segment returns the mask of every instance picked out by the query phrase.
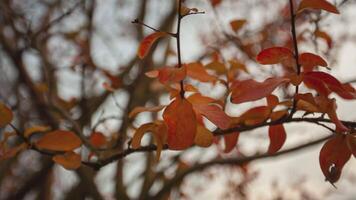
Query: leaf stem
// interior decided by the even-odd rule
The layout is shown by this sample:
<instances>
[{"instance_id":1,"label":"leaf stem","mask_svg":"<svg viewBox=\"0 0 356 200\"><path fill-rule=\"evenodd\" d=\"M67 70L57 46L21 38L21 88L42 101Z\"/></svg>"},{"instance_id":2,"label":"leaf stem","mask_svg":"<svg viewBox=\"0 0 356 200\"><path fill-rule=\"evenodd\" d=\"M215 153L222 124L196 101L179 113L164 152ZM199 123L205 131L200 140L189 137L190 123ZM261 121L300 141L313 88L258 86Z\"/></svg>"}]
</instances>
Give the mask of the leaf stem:
<instances>
[{"instance_id":1,"label":"leaf stem","mask_svg":"<svg viewBox=\"0 0 356 200\"><path fill-rule=\"evenodd\" d=\"M183 17L181 14L182 2L182 0L179 0L178 3L178 13L177 30L175 36L177 44L177 52L178 66L176 67L180 68L182 67L181 50L180 35L181 21ZM184 80L180 81L180 95L183 100L185 92L184 89Z\"/></svg>"},{"instance_id":2,"label":"leaf stem","mask_svg":"<svg viewBox=\"0 0 356 200\"><path fill-rule=\"evenodd\" d=\"M294 9L293 0L289 0L290 9L291 21L291 31L293 43L294 51L294 56L296 64L297 75L299 76L301 72L301 66L299 62L299 53L297 40L296 27L295 23L296 19L296 14L295 16ZM293 104L293 106L290 114L290 118L292 118L293 115L296 111L297 103L297 99L296 101L294 97ZM296 96L299 92L299 85L297 85L295 89L295 94Z\"/></svg>"}]
</instances>

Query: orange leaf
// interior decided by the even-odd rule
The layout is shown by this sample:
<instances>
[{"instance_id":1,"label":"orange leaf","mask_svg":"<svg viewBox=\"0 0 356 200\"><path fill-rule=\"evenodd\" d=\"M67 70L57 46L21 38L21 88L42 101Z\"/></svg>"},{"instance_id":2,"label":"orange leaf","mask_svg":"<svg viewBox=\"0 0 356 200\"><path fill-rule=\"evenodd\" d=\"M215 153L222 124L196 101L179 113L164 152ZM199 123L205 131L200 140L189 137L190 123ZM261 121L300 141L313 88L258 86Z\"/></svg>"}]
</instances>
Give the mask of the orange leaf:
<instances>
[{"instance_id":1,"label":"orange leaf","mask_svg":"<svg viewBox=\"0 0 356 200\"><path fill-rule=\"evenodd\" d=\"M243 81L235 81L232 86L232 89L231 102L236 104L251 101L257 100L265 97L272 93L278 86L289 81L289 79L280 77L275 77L277 78L271 78L267 79L263 82L258 82L254 80L251 79Z\"/></svg>"},{"instance_id":2,"label":"orange leaf","mask_svg":"<svg viewBox=\"0 0 356 200\"><path fill-rule=\"evenodd\" d=\"M72 170L78 169L81 165L81 156L74 152L70 151L62 155L56 155L52 158L54 162L55 162L65 168L65 169Z\"/></svg>"},{"instance_id":3,"label":"orange leaf","mask_svg":"<svg viewBox=\"0 0 356 200\"><path fill-rule=\"evenodd\" d=\"M105 136L104 137L103 133L99 132L93 132L92 134L91 132L90 138L90 142L93 146L97 148L105 146L107 143Z\"/></svg>"},{"instance_id":4,"label":"orange leaf","mask_svg":"<svg viewBox=\"0 0 356 200\"><path fill-rule=\"evenodd\" d=\"M279 110L281 111L276 111L271 113L270 115L270 119L273 121L275 121L281 119L283 117L287 116L289 114L288 110Z\"/></svg>"},{"instance_id":5,"label":"orange leaf","mask_svg":"<svg viewBox=\"0 0 356 200\"><path fill-rule=\"evenodd\" d=\"M238 31L245 25L247 21L244 19L237 19L239 20L234 20L230 22L230 26L234 32L237 32Z\"/></svg>"},{"instance_id":6,"label":"orange leaf","mask_svg":"<svg viewBox=\"0 0 356 200\"><path fill-rule=\"evenodd\" d=\"M222 107L224 107L224 103L223 102L206 96L203 96L199 93L195 93L197 94L194 94L188 97L187 100L194 105L197 104L209 104L214 103L220 105Z\"/></svg>"},{"instance_id":7,"label":"orange leaf","mask_svg":"<svg viewBox=\"0 0 356 200\"><path fill-rule=\"evenodd\" d=\"M332 46L333 41L331 37L328 33L324 32L325 31L316 30L315 32L315 36L319 38L321 38L325 40L329 48L333 47Z\"/></svg>"},{"instance_id":8,"label":"orange leaf","mask_svg":"<svg viewBox=\"0 0 356 200\"><path fill-rule=\"evenodd\" d=\"M245 64L244 64L237 60L230 60L229 63L230 65L230 69L233 70L241 70L247 73L248 73L248 72L246 68Z\"/></svg>"},{"instance_id":9,"label":"orange leaf","mask_svg":"<svg viewBox=\"0 0 356 200\"><path fill-rule=\"evenodd\" d=\"M205 66L205 68L215 71L218 75L222 75L226 73L226 66L224 65L225 64L218 61L214 61L210 63Z\"/></svg>"},{"instance_id":10,"label":"orange leaf","mask_svg":"<svg viewBox=\"0 0 356 200\"><path fill-rule=\"evenodd\" d=\"M327 181L328 181L332 184L336 182L340 177L342 170L343 167L351 157L351 153L346 143L345 136L337 134L332 138L327 141L323 146L320 152L319 157L319 161L321 169Z\"/></svg>"},{"instance_id":11,"label":"orange leaf","mask_svg":"<svg viewBox=\"0 0 356 200\"><path fill-rule=\"evenodd\" d=\"M320 96L315 98L317 104L322 112L327 114L332 122L336 125L336 131L338 132L342 132L349 131L349 128L344 125L338 118L336 111L337 108L336 101L335 99L328 99L324 97Z\"/></svg>"},{"instance_id":12,"label":"orange leaf","mask_svg":"<svg viewBox=\"0 0 356 200\"><path fill-rule=\"evenodd\" d=\"M145 37L141 42L138 49L138 55L140 59L143 59L147 54L152 46L158 39L167 35L167 33L161 32L155 32Z\"/></svg>"},{"instance_id":13,"label":"orange leaf","mask_svg":"<svg viewBox=\"0 0 356 200\"><path fill-rule=\"evenodd\" d=\"M223 130L230 128L231 122L231 118L219 107L215 105L201 104L194 104L193 106L196 111L201 114L218 127Z\"/></svg>"},{"instance_id":14,"label":"orange leaf","mask_svg":"<svg viewBox=\"0 0 356 200\"><path fill-rule=\"evenodd\" d=\"M286 133L283 125L281 124L277 124L279 125L275 125L269 126L269 136L270 142L269 146L268 151L269 154L273 154L277 152L283 145L285 143L286 137Z\"/></svg>"},{"instance_id":15,"label":"orange leaf","mask_svg":"<svg viewBox=\"0 0 356 200\"><path fill-rule=\"evenodd\" d=\"M311 71L314 67L318 66L327 67L328 65L325 60L321 57L317 55L310 53L302 53L299 57L299 61L301 65L305 68L305 70Z\"/></svg>"},{"instance_id":16,"label":"orange leaf","mask_svg":"<svg viewBox=\"0 0 356 200\"><path fill-rule=\"evenodd\" d=\"M0 147L0 161L5 160L11 158L15 156L22 151L27 149L28 148L28 144L26 143L21 143L21 144L9 149L1 149Z\"/></svg>"},{"instance_id":17,"label":"orange leaf","mask_svg":"<svg viewBox=\"0 0 356 200\"><path fill-rule=\"evenodd\" d=\"M287 48L283 47L273 47L262 50L257 56L257 58L256 58L259 63L265 65L273 64L277 64L290 59L293 59L293 54L291 50Z\"/></svg>"},{"instance_id":18,"label":"orange leaf","mask_svg":"<svg viewBox=\"0 0 356 200\"><path fill-rule=\"evenodd\" d=\"M71 151L81 146L82 143L79 137L72 132L71 131L57 130L52 132L47 133L36 142L35 144L38 148L43 149L54 151Z\"/></svg>"},{"instance_id":19,"label":"orange leaf","mask_svg":"<svg viewBox=\"0 0 356 200\"><path fill-rule=\"evenodd\" d=\"M24 136L27 138L31 136L31 135L35 133L39 133L46 132L51 130L51 127L47 126L32 126L34 127L27 128L24 132Z\"/></svg>"},{"instance_id":20,"label":"orange leaf","mask_svg":"<svg viewBox=\"0 0 356 200\"><path fill-rule=\"evenodd\" d=\"M185 78L187 73L186 68L184 65L183 67L179 68L168 67L164 67L157 70L155 70L145 73L146 75L147 76L151 78L157 78L158 76L158 80L163 84L172 83L176 83L181 81Z\"/></svg>"},{"instance_id":21,"label":"orange leaf","mask_svg":"<svg viewBox=\"0 0 356 200\"><path fill-rule=\"evenodd\" d=\"M208 74L206 70L203 65L199 62L195 62L195 63L186 64L187 72L187 76L188 76L194 79L198 80L202 82L216 82L217 80L217 78L215 76Z\"/></svg>"},{"instance_id":22,"label":"orange leaf","mask_svg":"<svg viewBox=\"0 0 356 200\"><path fill-rule=\"evenodd\" d=\"M214 136L212 132L203 126L201 125L197 125L197 130L194 142L197 145L201 147L210 147L213 142Z\"/></svg>"},{"instance_id":23,"label":"orange leaf","mask_svg":"<svg viewBox=\"0 0 356 200\"><path fill-rule=\"evenodd\" d=\"M160 106L148 107L135 107L129 114L129 118L133 118L139 114L139 113L144 112L158 112L164 108L166 106L164 105L158 105Z\"/></svg>"},{"instance_id":24,"label":"orange leaf","mask_svg":"<svg viewBox=\"0 0 356 200\"><path fill-rule=\"evenodd\" d=\"M4 104L0 102L0 128L5 126L10 123L11 123L11 122L13 118L13 114L11 110Z\"/></svg>"},{"instance_id":25,"label":"orange leaf","mask_svg":"<svg viewBox=\"0 0 356 200\"><path fill-rule=\"evenodd\" d=\"M271 109L267 106L259 106L250 109L245 112L238 118L239 123L243 123L245 125L251 126L256 125L262 123L268 119L271 113Z\"/></svg>"},{"instance_id":26,"label":"orange leaf","mask_svg":"<svg viewBox=\"0 0 356 200\"><path fill-rule=\"evenodd\" d=\"M318 9L326 11L337 14L339 14L339 12L337 8L332 4L325 0L302 0L297 10L297 13L299 13L306 9Z\"/></svg>"},{"instance_id":27,"label":"orange leaf","mask_svg":"<svg viewBox=\"0 0 356 200\"><path fill-rule=\"evenodd\" d=\"M165 143L166 143L167 132L167 128L166 124L161 121L158 121L158 120L153 123L149 123L141 125L136 131L133 136L131 144L132 148L136 149L140 148L141 145L141 141L143 137L146 132L150 132L152 133L157 147L156 152L156 154L157 162L160 158L161 152Z\"/></svg>"},{"instance_id":28,"label":"orange leaf","mask_svg":"<svg viewBox=\"0 0 356 200\"><path fill-rule=\"evenodd\" d=\"M240 133L236 132L232 132L234 133L224 135L224 139L225 145L224 153L228 153L232 151L235 148L238 141L238 140Z\"/></svg>"},{"instance_id":29,"label":"orange leaf","mask_svg":"<svg viewBox=\"0 0 356 200\"><path fill-rule=\"evenodd\" d=\"M189 103L186 99L182 99L178 96L164 111L163 118L168 127L168 136L167 140L169 148L175 150L182 150L187 148L194 144L195 137L197 128L196 129L197 123L196 117L191 103Z\"/></svg>"}]
</instances>

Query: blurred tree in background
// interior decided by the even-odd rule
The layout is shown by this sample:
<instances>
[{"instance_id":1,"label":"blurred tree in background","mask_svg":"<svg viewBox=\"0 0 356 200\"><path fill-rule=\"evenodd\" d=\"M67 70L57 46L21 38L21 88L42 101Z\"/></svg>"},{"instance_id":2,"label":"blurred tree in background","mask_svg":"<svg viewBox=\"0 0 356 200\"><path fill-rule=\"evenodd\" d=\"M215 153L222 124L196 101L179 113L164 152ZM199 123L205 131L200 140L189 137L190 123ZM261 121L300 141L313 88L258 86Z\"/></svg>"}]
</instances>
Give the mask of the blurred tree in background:
<instances>
[{"instance_id":1,"label":"blurred tree in background","mask_svg":"<svg viewBox=\"0 0 356 200\"><path fill-rule=\"evenodd\" d=\"M334 67L355 64L343 60L345 48L355 48L356 29L351 23L356 1L296 0L112 0L0 0L0 199L197 199L205 193L209 199L269 199L258 195L250 185L259 177L259 171L254 169L252 161L289 157L293 153L323 143L319 156L320 173L333 185L339 180L344 166L356 154L355 117L350 114L353 107L340 99L355 100L356 92L352 85L356 76L353 69ZM303 183L309 177L302 177L298 183L290 183L293 192L288 192L286 186L279 188L277 183L271 183L271 199L323 199L336 189L328 186L326 191L305 189ZM337 115L337 107L346 109L350 115ZM293 172L276 176L293 176ZM353 58L352 53L348 52L347 58Z\"/></svg>"}]
</instances>

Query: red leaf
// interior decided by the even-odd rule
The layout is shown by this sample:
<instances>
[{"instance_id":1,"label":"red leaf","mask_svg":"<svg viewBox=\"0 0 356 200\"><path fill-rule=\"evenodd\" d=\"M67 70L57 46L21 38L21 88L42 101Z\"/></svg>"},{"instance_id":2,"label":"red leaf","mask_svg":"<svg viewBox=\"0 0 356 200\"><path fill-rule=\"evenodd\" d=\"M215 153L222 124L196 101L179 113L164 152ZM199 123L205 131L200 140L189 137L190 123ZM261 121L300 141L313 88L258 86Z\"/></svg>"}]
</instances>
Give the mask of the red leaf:
<instances>
[{"instance_id":1,"label":"red leaf","mask_svg":"<svg viewBox=\"0 0 356 200\"><path fill-rule=\"evenodd\" d=\"M310 53L302 53L299 57L299 61L302 66L303 66L305 70L311 71L314 67L318 66L327 67L328 65L326 61L321 57L317 55Z\"/></svg>"},{"instance_id":2,"label":"red leaf","mask_svg":"<svg viewBox=\"0 0 356 200\"><path fill-rule=\"evenodd\" d=\"M337 8L332 4L325 0L302 0L297 10L298 13L302 12L305 9L318 9L327 11L332 13L339 14L339 12Z\"/></svg>"},{"instance_id":3,"label":"red leaf","mask_svg":"<svg viewBox=\"0 0 356 200\"><path fill-rule=\"evenodd\" d=\"M231 122L231 118L219 107L215 105L201 104L195 104L194 106L193 104L194 110L195 110L201 114L218 127L224 130L230 128Z\"/></svg>"},{"instance_id":4,"label":"red leaf","mask_svg":"<svg viewBox=\"0 0 356 200\"><path fill-rule=\"evenodd\" d=\"M265 97L272 93L278 86L289 81L289 79L281 77L277 77L275 78L271 78L267 79L263 82L255 82L257 81L251 79L239 82L240 81L235 81L232 86L232 90L231 101L236 104L251 101L257 100Z\"/></svg>"},{"instance_id":5,"label":"red leaf","mask_svg":"<svg viewBox=\"0 0 356 200\"><path fill-rule=\"evenodd\" d=\"M145 37L141 42L138 49L138 55L140 59L143 59L147 54L152 46L158 39L167 35L167 33L161 32L155 32Z\"/></svg>"},{"instance_id":6,"label":"red leaf","mask_svg":"<svg viewBox=\"0 0 356 200\"><path fill-rule=\"evenodd\" d=\"M356 156L356 136L353 134L347 134L346 137L346 142L349 149L352 153L355 158Z\"/></svg>"},{"instance_id":7,"label":"red leaf","mask_svg":"<svg viewBox=\"0 0 356 200\"><path fill-rule=\"evenodd\" d=\"M224 135L224 139L225 145L224 153L228 153L232 151L235 148L238 141L238 140L240 133L238 132L234 132L229 134Z\"/></svg>"},{"instance_id":8,"label":"red leaf","mask_svg":"<svg viewBox=\"0 0 356 200\"><path fill-rule=\"evenodd\" d=\"M351 157L351 153L346 143L345 136L343 135L336 135L325 143L322 148L319 155L319 161L321 169L327 181L328 181L332 184L336 182L337 182L340 177L342 170L343 167Z\"/></svg>"},{"instance_id":9,"label":"red leaf","mask_svg":"<svg viewBox=\"0 0 356 200\"><path fill-rule=\"evenodd\" d=\"M197 126L196 117L191 103L189 103L186 99L182 99L178 96L164 111L163 118L168 127L168 136L167 140L169 148L175 150L182 150L187 148L194 144L194 139L196 134Z\"/></svg>"},{"instance_id":10,"label":"red leaf","mask_svg":"<svg viewBox=\"0 0 356 200\"><path fill-rule=\"evenodd\" d=\"M271 64L277 64L289 59L291 59L293 58L293 54L291 50L287 48L283 47L272 47L262 50L257 56L257 58L256 58L259 63L264 65Z\"/></svg>"},{"instance_id":11,"label":"red leaf","mask_svg":"<svg viewBox=\"0 0 356 200\"><path fill-rule=\"evenodd\" d=\"M221 0L210 0L211 3L213 7L217 6L218 5L223 1Z\"/></svg>"},{"instance_id":12,"label":"red leaf","mask_svg":"<svg viewBox=\"0 0 356 200\"><path fill-rule=\"evenodd\" d=\"M104 137L103 133L99 132L93 132L90 136L90 142L93 146L98 148L101 147L102 147L107 144L107 142L105 136Z\"/></svg>"},{"instance_id":13,"label":"red leaf","mask_svg":"<svg viewBox=\"0 0 356 200\"><path fill-rule=\"evenodd\" d=\"M307 72L302 74L305 76L303 82L307 85L318 91L321 95L326 96L327 96L331 93L326 88L338 94L341 97L345 99L355 99L356 95L352 87L350 89L350 86L341 84L336 78L324 72ZM324 83L326 87L325 89L323 85ZM321 84L322 81L323 84Z\"/></svg>"},{"instance_id":14,"label":"red leaf","mask_svg":"<svg viewBox=\"0 0 356 200\"><path fill-rule=\"evenodd\" d=\"M283 145L285 143L286 137L286 133L283 125L281 124L277 124L279 125L275 125L269 126L269 136L270 142L269 146L268 151L269 154L273 154L277 152Z\"/></svg>"},{"instance_id":15,"label":"red leaf","mask_svg":"<svg viewBox=\"0 0 356 200\"><path fill-rule=\"evenodd\" d=\"M315 78L311 76L304 76L303 81L306 86L310 88L314 89L321 95L327 97L330 93L331 92L324 82L322 80Z\"/></svg>"},{"instance_id":16,"label":"red leaf","mask_svg":"<svg viewBox=\"0 0 356 200\"><path fill-rule=\"evenodd\" d=\"M266 98L268 107L270 107L272 109L275 107L279 104L279 100L277 96L273 95L268 95Z\"/></svg>"}]
</instances>

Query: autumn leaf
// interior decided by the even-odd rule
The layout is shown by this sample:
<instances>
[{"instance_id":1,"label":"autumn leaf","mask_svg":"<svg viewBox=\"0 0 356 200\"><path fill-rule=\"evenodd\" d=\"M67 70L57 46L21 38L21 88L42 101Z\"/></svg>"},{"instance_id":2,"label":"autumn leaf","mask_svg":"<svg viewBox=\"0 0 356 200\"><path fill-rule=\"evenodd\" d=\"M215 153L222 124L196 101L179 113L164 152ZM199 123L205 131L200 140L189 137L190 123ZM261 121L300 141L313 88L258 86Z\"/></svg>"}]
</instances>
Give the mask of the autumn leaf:
<instances>
[{"instance_id":1,"label":"autumn leaf","mask_svg":"<svg viewBox=\"0 0 356 200\"><path fill-rule=\"evenodd\" d=\"M338 181L341 175L343 166L347 163L351 156L351 152L348 148L345 137L344 135L337 134L326 142L323 146L320 152L319 157L319 161L321 169L326 179L326 181L328 181L332 184Z\"/></svg>"},{"instance_id":2,"label":"autumn leaf","mask_svg":"<svg viewBox=\"0 0 356 200\"><path fill-rule=\"evenodd\" d=\"M81 165L81 156L74 152L70 151L62 155L56 155L52 158L54 162L55 162L65 168L65 169L72 170L78 169Z\"/></svg>"},{"instance_id":3,"label":"autumn leaf","mask_svg":"<svg viewBox=\"0 0 356 200\"><path fill-rule=\"evenodd\" d=\"M356 156L356 135L355 135L351 133L352 134L347 134L346 137L346 142L349 149L352 153L355 158Z\"/></svg>"},{"instance_id":4,"label":"autumn leaf","mask_svg":"<svg viewBox=\"0 0 356 200\"><path fill-rule=\"evenodd\" d=\"M313 71L311 72L307 72L303 73L303 81L307 86L312 88L316 90L319 94L327 97L331 92L331 91L334 92L344 99L356 99L356 93L354 89L349 85L345 85L343 84L330 74L323 72L319 72Z\"/></svg>"},{"instance_id":5,"label":"autumn leaf","mask_svg":"<svg viewBox=\"0 0 356 200\"><path fill-rule=\"evenodd\" d=\"M276 78L271 78L267 79L263 82L258 82L254 80L251 79L242 81L235 81L232 86L231 89L232 92L231 97L231 102L236 104L250 101L254 101L265 97L269 95L279 86L285 83L289 82L289 79L281 77L274 77Z\"/></svg>"},{"instance_id":6,"label":"autumn leaf","mask_svg":"<svg viewBox=\"0 0 356 200\"><path fill-rule=\"evenodd\" d=\"M221 106L222 107L224 107L224 102L215 99L210 97L204 96L199 93L196 93L192 95L187 98L188 101L194 105L199 104L217 104Z\"/></svg>"},{"instance_id":7,"label":"autumn leaf","mask_svg":"<svg viewBox=\"0 0 356 200\"><path fill-rule=\"evenodd\" d=\"M258 54L256 58L259 63L265 65L276 64L281 63L286 60L293 59L293 55L294 56L291 50L287 48L283 47L273 47L262 50L259 54Z\"/></svg>"},{"instance_id":8,"label":"autumn leaf","mask_svg":"<svg viewBox=\"0 0 356 200\"><path fill-rule=\"evenodd\" d=\"M162 84L175 83L182 81L186 76L187 74L186 68L183 64L183 67L179 68L173 67L165 67L155 70L150 71L144 74L147 76L151 78L158 78L158 79Z\"/></svg>"},{"instance_id":9,"label":"autumn leaf","mask_svg":"<svg viewBox=\"0 0 356 200\"><path fill-rule=\"evenodd\" d=\"M71 151L75 149L80 147L82 143L79 137L74 133L70 131L59 130L55 130L55 131L47 133L36 142L35 144L37 148L42 149L53 151Z\"/></svg>"},{"instance_id":10,"label":"autumn leaf","mask_svg":"<svg viewBox=\"0 0 356 200\"><path fill-rule=\"evenodd\" d=\"M329 48L331 48L333 43L333 41L331 37L328 33L324 32L325 31L316 30L315 33L314 33L317 38L321 38L321 39L325 40L325 41L327 44Z\"/></svg>"},{"instance_id":11,"label":"autumn leaf","mask_svg":"<svg viewBox=\"0 0 356 200\"><path fill-rule=\"evenodd\" d=\"M133 118L137 116L139 113L146 112L158 112L164 108L165 108L165 105L157 105L159 106L149 107L135 107L129 114L129 118Z\"/></svg>"},{"instance_id":12,"label":"autumn leaf","mask_svg":"<svg viewBox=\"0 0 356 200\"><path fill-rule=\"evenodd\" d=\"M216 82L217 80L217 78L215 76L208 74L206 70L203 65L199 62L194 62L196 63L192 63L186 64L187 72L187 76L188 76L194 79L198 80L202 82Z\"/></svg>"},{"instance_id":13,"label":"autumn leaf","mask_svg":"<svg viewBox=\"0 0 356 200\"><path fill-rule=\"evenodd\" d=\"M299 57L299 61L302 66L303 66L304 70L311 71L314 67L318 66L327 67L328 65L326 61L321 57L317 55L310 53L302 53Z\"/></svg>"},{"instance_id":14,"label":"autumn leaf","mask_svg":"<svg viewBox=\"0 0 356 200\"><path fill-rule=\"evenodd\" d=\"M28 138L33 134L36 133L40 133L47 132L51 130L51 127L47 126L35 126L25 129L24 134L25 137Z\"/></svg>"},{"instance_id":15,"label":"autumn leaf","mask_svg":"<svg viewBox=\"0 0 356 200\"><path fill-rule=\"evenodd\" d=\"M245 25L247 21L244 19L236 19L238 20L234 20L230 21L230 25L231 29L235 32L237 32Z\"/></svg>"},{"instance_id":16,"label":"autumn leaf","mask_svg":"<svg viewBox=\"0 0 356 200\"><path fill-rule=\"evenodd\" d=\"M167 36L167 33L163 32L155 32L145 37L141 42L138 49L138 57L141 59L143 59L148 53L153 44L160 38Z\"/></svg>"},{"instance_id":17,"label":"autumn leaf","mask_svg":"<svg viewBox=\"0 0 356 200\"><path fill-rule=\"evenodd\" d=\"M336 101L335 99L329 99L325 97L321 96L319 96L315 98L316 102L322 113L326 113L329 117L331 121L335 124L337 133L338 132L344 132L349 131L349 128L344 125L338 118L336 111L337 108Z\"/></svg>"},{"instance_id":18,"label":"autumn leaf","mask_svg":"<svg viewBox=\"0 0 356 200\"><path fill-rule=\"evenodd\" d=\"M92 145L97 148L99 148L105 146L107 143L106 138L103 133L99 132L94 132L92 133L91 134L89 140Z\"/></svg>"},{"instance_id":19,"label":"autumn leaf","mask_svg":"<svg viewBox=\"0 0 356 200\"><path fill-rule=\"evenodd\" d=\"M178 97L164 110L163 118L168 127L168 135L167 140L169 148L173 150L182 150L187 148L194 144L194 138L195 140L197 122L195 114L193 108L192 104L185 99L180 99L182 98Z\"/></svg>"},{"instance_id":20,"label":"autumn leaf","mask_svg":"<svg viewBox=\"0 0 356 200\"><path fill-rule=\"evenodd\" d=\"M133 137L131 143L132 148L137 149L141 147L141 141L145 133L150 132L152 133L157 147L156 152L156 160L158 161L160 158L161 152L166 142L167 132L168 132L166 124L161 121L156 120L155 122L141 125L135 132Z\"/></svg>"},{"instance_id":21,"label":"autumn leaf","mask_svg":"<svg viewBox=\"0 0 356 200\"><path fill-rule=\"evenodd\" d=\"M238 140L240 133L236 132L232 132L232 133L224 135L224 140L225 146L224 153L228 153L232 151L235 148L238 141Z\"/></svg>"},{"instance_id":22,"label":"autumn leaf","mask_svg":"<svg viewBox=\"0 0 356 200\"><path fill-rule=\"evenodd\" d=\"M212 146L211 145L213 142L214 136L212 132L203 126L201 125L197 125L197 130L196 135L194 141L194 143L198 146L207 148L206 147Z\"/></svg>"},{"instance_id":23,"label":"autumn leaf","mask_svg":"<svg viewBox=\"0 0 356 200\"><path fill-rule=\"evenodd\" d=\"M221 3L223 1L221 0L210 0L211 3L213 7L215 7Z\"/></svg>"},{"instance_id":24,"label":"autumn leaf","mask_svg":"<svg viewBox=\"0 0 356 200\"><path fill-rule=\"evenodd\" d=\"M26 143L21 143L21 144L11 148L8 148L4 149L0 148L0 161L5 160L11 158L15 156L22 151L26 150L28 148L28 144Z\"/></svg>"},{"instance_id":25,"label":"autumn leaf","mask_svg":"<svg viewBox=\"0 0 356 200\"><path fill-rule=\"evenodd\" d=\"M226 74L226 67L224 63L217 61L213 61L209 63L204 67L207 69L209 69L215 71L218 75L222 75Z\"/></svg>"},{"instance_id":26,"label":"autumn leaf","mask_svg":"<svg viewBox=\"0 0 356 200\"><path fill-rule=\"evenodd\" d=\"M249 126L252 126L263 123L265 121L270 117L271 112L271 108L267 106L258 106L245 111L242 115L241 113L240 117L234 118L233 123L236 124L241 124Z\"/></svg>"},{"instance_id":27,"label":"autumn leaf","mask_svg":"<svg viewBox=\"0 0 356 200\"><path fill-rule=\"evenodd\" d=\"M297 13L299 13L306 9L317 9L322 10L333 13L338 14L340 14L337 8L332 4L325 0L302 0L299 5L298 10L297 8Z\"/></svg>"},{"instance_id":28,"label":"autumn leaf","mask_svg":"<svg viewBox=\"0 0 356 200\"><path fill-rule=\"evenodd\" d=\"M11 110L6 105L1 102L0 103L0 128L5 126L10 123L11 123L11 122L13 118L13 114Z\"/></svg>"},{"instance_id":29,"label":"autumn leaf","mask_svg":"<svg viewBox=\"0 0 356 200\"><path fill-rule=\"evenodd\" d=\"M268 153L271 154L275 154L282 147L286 140L286 132L282 123L277 125L273 125L269 126L269 130L268 130L270 142L268 149Z\"/></svg>"},{"instance_id":30,"label":"autumn leaf","mask_svg":"<svg viewBox=\"0 0 356 200\"><path fill-rule=\"evenodd\" d=\"M270 94L272 95L268 95L266 98L268 107L270 107L272 109L276 107L279 103L279 100L277 96Z\"/></svg>"},{"instance_id":31,"label":"autumn leaf","mask_svg":"<svg viewBox=\"0 0 356 200\"><path fill-rule=\"evenodd\" d=\"M193 106L194 110L201 114L218 127L223 130L230 128L231 123L231 119L221 108L216 105L202 104L193 104Z\"/></svg>"}]
</instances>

